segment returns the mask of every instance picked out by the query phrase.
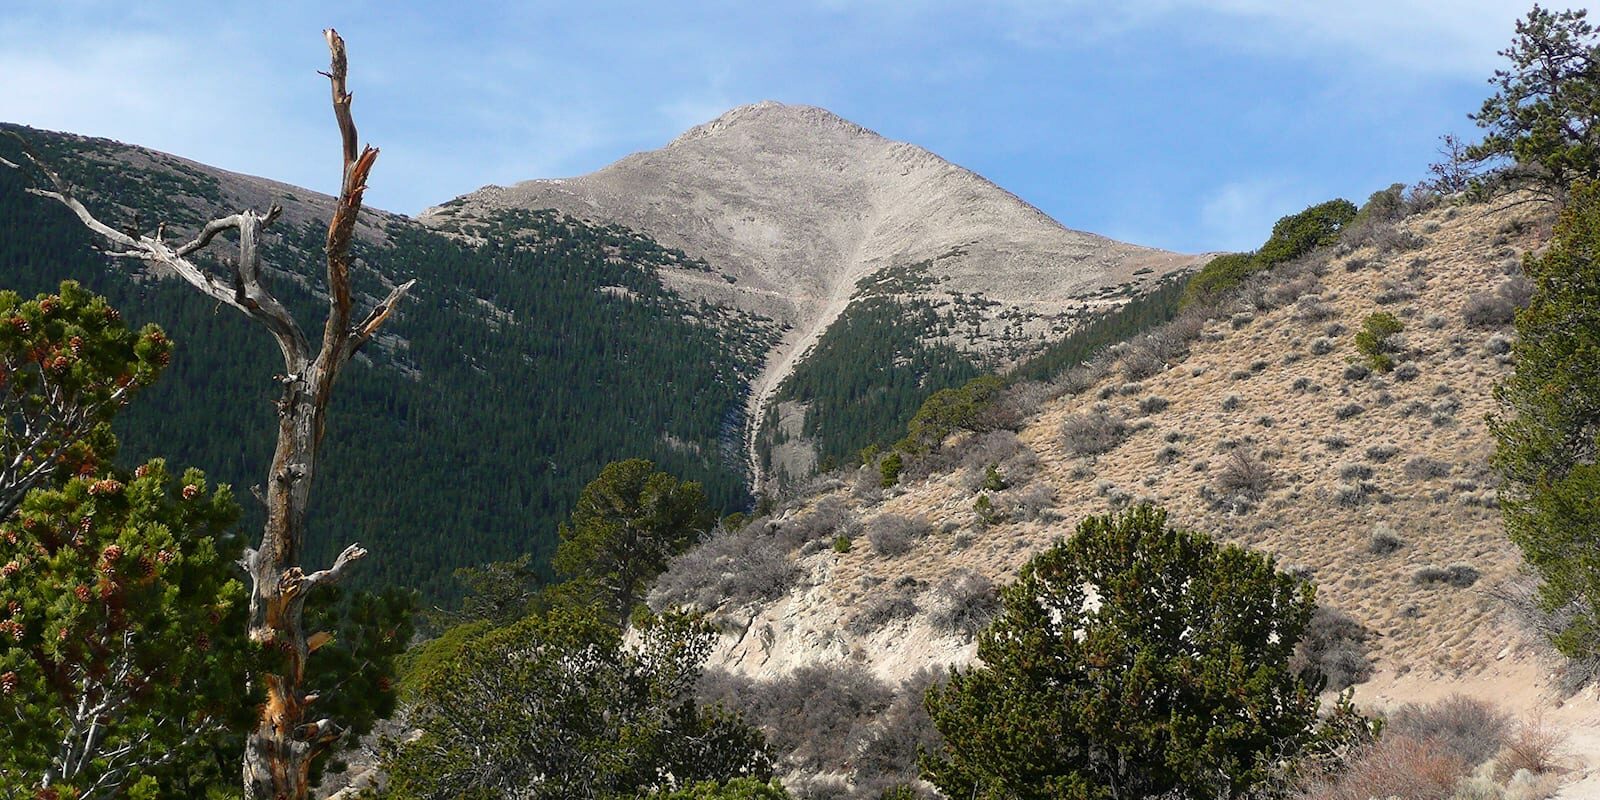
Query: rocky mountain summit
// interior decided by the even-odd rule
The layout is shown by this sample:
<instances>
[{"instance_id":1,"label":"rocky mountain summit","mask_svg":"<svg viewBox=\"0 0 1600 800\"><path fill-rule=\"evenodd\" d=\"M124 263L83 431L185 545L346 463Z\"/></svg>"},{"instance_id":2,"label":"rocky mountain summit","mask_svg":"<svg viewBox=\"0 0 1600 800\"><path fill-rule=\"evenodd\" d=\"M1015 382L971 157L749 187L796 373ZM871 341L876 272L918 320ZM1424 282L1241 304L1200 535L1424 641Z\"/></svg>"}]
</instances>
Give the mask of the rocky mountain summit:
<instances>
[{"instance_id":1,"label":"rocky mountain summit","mask_svg":"<svg viewBox=\"0 0 1600 800\"><path fill-rule=\"evenodd\" d=\"M790 327L752 388L749 419L757 420L783 379L861 293L858 282L893 270L902 277L897 292L962 309L964 324L959 332L926 331L927 341L943 340L988 361L1005 362L1030 353L1050 335L1067 331L1082 314L1119 303L1169 274L1196 265L1197 258L1136 246L1068 228L984 178L915 145L891 140L820 108L767 101L734 109L683 134L661 149L634 154L589 175L488 187L421 214L422 223L437 226L511 209L554 209L577 218L626 226L707 263L712 271L682 269L663 274L668 285L689 296L767 316Z\"/></svg>"}]
</instances>

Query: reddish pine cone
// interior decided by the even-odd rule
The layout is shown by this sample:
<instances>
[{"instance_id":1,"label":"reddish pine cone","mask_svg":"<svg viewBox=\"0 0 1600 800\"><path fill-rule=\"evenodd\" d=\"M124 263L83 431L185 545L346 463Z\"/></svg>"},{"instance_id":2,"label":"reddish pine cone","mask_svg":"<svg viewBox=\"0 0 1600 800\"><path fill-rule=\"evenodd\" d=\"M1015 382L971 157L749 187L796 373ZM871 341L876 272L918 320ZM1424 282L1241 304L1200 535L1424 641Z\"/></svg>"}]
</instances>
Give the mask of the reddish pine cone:
<instances>
[{"instance_id":1,"label":"reddish pine cone","mask_svg":"<svg viewBox=\"0 0 1600 800\"><path fill-rule=\"evenodd\" d=\"M89 494L94 495L108 495L120 492L122 488L122 484L114 479L107 478L92 484L89 488Z\"/></svg>"}]
</instances>

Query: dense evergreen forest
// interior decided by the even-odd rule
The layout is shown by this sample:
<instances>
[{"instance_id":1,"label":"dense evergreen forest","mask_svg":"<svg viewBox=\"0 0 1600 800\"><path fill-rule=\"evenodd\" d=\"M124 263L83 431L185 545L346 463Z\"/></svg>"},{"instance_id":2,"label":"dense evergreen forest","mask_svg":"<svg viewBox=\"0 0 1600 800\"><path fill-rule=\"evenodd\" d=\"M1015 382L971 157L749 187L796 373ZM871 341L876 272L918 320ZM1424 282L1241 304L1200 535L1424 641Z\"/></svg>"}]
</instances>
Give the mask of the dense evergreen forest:
<instances>
[{"instance_id":1,"label":"dense evergreen forest","mask_svg":"<svg viewBox=\"0 0 1600 800\"><path fill-rule=\"evenodd\" d=\"M985 372L974 356L947 344L929 344L924 341L928 334L949 335L969 323L960 304L906 298L908 292L931 285L923 263L880 271L857 282L854 300L780 386L774 400L809 404L802 434L816 443L821 470L849 462L868 445L888 446L903 435L906 424L928 396L941 389L957 386ZM769 409L762 434L775 443L784 440Z\"/></svg>"},{"instance_id":2,"label":"dense evergreen forest","mask_svg":"<svg viewBox=\"0 0 1600 800\"><path fill-rule=\"evenodd\" d=\"M414 586L432 601L451 596L453 568L532 553L542 570L556 547L556 529L584 485L609 461L646 456L675 474L702 482L712 506L730 512L749 504L737 446L748 382L777 333L773 323L686 301L661 286L657 268L703 268L625 229L594 227L544 211L485 223L469 237L437 234L398 218L381 220L385 242L357 241L356 289L380 297L389 281L417 278L411 301L345 375L335 400L304 561L325 566L346 543L360 541L375 554L358 573L365 584ZM262 513L246 489L262 483L273 440L273 374L280 361L269 338L230 310L208 303L187 286L144 274L134 262L108 263L89 234L59 203L27 194L24 175L0 169L0 285L31 296L73 278L106 297L134 323L159 322L178 343L168 374L118 419L123 464L158 455L235 484L246 507L244 529L252 539ZM205 215L231 213L223 186L210 174L112 143L23 131L109 218L153 229L159 219L191 231ZM265 263L287 271L273 289L310 330L319 329L326 304L316 292L324 227L282 224L267 244Z\"/></svg>"},{"instance_id":3,"label":"dense evergreen forest","mask_svg":"<svg viewBox=\"0 0 1600 800\"><path fill-rule=\"evenodd\" d=\"M802 435L816 442L821 470L852 462L865 447L886 448L898 440L924 401L939 390L956 387L977 376L994 371L992 365L945 342L973 329L982 318L972 311L985 300L979 296L955 297L940 302L907 299L909 292L933 285L922 263L883 271L858 282L854 301L780 387L776 400L809 404ZM1007 381L1048 380L1087 360L1106 347L1169 321L1177 312L1188 274L1170 276L1109 311L1085 315L1065 337L1052 342L1005 374ZM763 434L774 444L786 440L769 408ZM929 332L945 341L928 344Z\"/></svg>"}]
</instances>

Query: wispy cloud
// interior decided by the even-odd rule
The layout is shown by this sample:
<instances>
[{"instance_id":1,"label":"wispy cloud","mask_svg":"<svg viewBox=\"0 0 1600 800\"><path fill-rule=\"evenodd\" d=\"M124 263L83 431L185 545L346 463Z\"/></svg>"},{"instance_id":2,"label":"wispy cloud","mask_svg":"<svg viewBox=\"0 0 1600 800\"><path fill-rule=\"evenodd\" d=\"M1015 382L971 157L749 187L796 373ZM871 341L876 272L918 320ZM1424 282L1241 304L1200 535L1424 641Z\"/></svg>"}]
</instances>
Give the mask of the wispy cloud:
<instances>
[{"instance_id":1,"label":"wispy cloud","mask_svg":"<svg viewBox=\"0 0 1600 800\"><path fill-rule=\"evenodd\" d=\"M1001 31L1014 41L1033 46L1104 47L1109 40L1159 29L1164 33L1280 57L1337 61L1354 71L1379 66L1423 73L1477 77L1494 62L1496 51L1505 44L1513 21L1528 10L1522 0L1344 0L1335 4L1302 0L1128 0L1119 3L1094 0L1004 0L978 5L950 0L861 0L853 5L875 14L960 16ZM836 8L852 5L824 1L823 5Z\"/></svg>"},{"instance_id":2,"label":"wispy cloud","mask_svg":"<svg viewBox=\"0 0 1600 800\"><path fill-rule=\"evenodd\" d=\"M1218 187L1203 199L1200 208L1200 224L1218 249L1234 251L1248 251L1259 247L1266 239L1274 223L1283 215L1297 211L1313 202L1314 193L1284 178L1256 178L1226 183Z\"/></svg>"}]
</instances>

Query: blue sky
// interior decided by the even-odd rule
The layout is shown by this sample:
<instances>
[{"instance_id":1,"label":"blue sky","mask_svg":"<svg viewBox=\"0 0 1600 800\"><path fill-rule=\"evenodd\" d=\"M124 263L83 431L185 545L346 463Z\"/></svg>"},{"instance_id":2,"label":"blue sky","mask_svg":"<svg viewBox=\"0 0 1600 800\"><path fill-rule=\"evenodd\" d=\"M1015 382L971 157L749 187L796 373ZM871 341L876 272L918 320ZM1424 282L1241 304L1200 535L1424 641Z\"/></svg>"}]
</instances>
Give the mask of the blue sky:
<instances>
[{"instance_id":1,"label":"blue sky","mask_svg":"<svg viewBox=\"0 0 1600 800\"><path fill-rule=\"evenodd\" d=\"M819 105L890 137L914 142L989 178L1070 226L1138 243L1192 252L1247 248L1262 242L1276 217L1338 195L1357 201L1389 183L1422 179L1442 133L1476 134L1466 114L1476 109L1516 21L1532 4L1499 0L1124 0L708 2L277 2L220 7L214 2L7 0L0 10L0 120L116 138L228 168L330 192L337 184L337 147L328 101L322 28L336 26L349 42L356 119L364 139L384 150L367 195L372 205L410 214L486 184L587 173L633 151L652 148L733 106L765 99Z\"/></svg>"}]
</instances>

